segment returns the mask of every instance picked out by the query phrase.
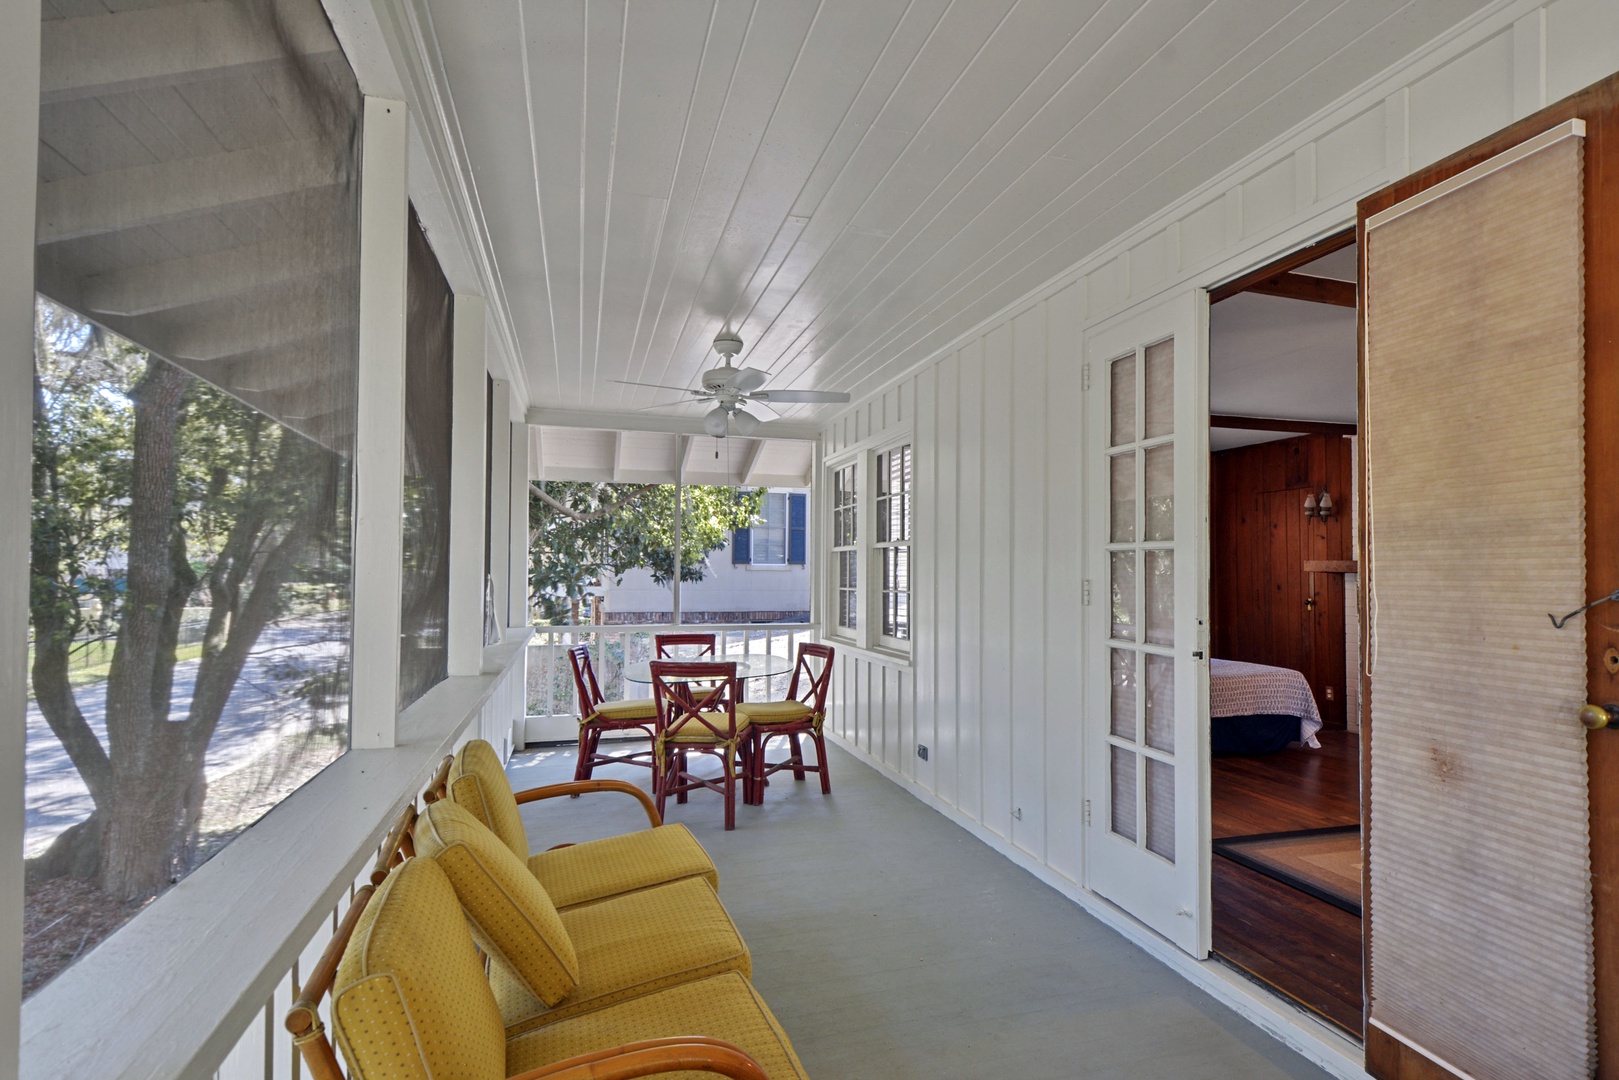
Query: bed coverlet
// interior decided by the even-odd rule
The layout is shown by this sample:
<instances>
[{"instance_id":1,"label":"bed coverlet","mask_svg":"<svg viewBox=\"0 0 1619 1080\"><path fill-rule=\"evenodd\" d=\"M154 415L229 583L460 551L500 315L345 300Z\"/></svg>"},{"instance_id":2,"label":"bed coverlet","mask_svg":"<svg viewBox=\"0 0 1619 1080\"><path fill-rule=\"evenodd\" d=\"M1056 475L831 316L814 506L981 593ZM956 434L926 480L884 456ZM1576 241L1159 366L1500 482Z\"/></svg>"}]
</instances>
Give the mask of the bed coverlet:
<instances>
[{"instance_id":1,"label":"bed coverlet","mask_svg":"<svg viewBox=\"0 0 1619 1080\"><path fill-rule=\"evenodd\" d=\"M1210 686L1211 718L1265 714L1297 715L1300 719L1300 742L1318 748L1320 744L1315 736L1323 725L1313 694L1304 676L1296 670L1245 662L1211 659Z\"/></svg>"}]
</instances>

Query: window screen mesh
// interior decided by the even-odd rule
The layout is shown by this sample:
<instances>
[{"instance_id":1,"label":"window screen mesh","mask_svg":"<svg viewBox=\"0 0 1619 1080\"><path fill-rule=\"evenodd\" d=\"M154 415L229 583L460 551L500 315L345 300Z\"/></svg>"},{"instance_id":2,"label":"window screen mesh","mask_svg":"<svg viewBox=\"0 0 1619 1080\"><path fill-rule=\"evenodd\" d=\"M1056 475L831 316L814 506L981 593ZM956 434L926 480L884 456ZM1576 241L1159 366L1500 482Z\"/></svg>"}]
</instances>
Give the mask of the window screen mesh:
<instances>
[{"instance_id":1,"label":"window screen mesh","mask_svg":"<svg viewBox=\"0 0 1619 1080\"><path fill-rule=\"evenodd\" d=\"M359 91L318 0L235 0L213 3L86 4L44 0L36 253L37 319L31 682L27 739L28 989L37 987L343 752L347 744L351 626L351 470L357 352Z\"/></svg>"},{"instance_id":2,"label":"window screen mesh","mask_svg":"<svg viewBox=\"0 0 1619 1080\"><path fill-rule=\"evenodd\" d=\"M450 470L452 363L452 293L412 207L408 247L403 567L401 628L400 707L406 707L447 675L448 550L450 503Z\"/></svg>"}]
</instances>

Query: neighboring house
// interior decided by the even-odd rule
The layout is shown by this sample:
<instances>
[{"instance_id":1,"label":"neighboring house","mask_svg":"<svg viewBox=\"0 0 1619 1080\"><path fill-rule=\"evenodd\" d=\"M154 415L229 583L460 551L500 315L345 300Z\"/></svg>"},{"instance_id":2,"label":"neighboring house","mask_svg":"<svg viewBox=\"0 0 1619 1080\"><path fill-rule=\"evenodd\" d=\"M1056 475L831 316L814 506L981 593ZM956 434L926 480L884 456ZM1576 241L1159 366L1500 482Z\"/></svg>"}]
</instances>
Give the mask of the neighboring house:
<instances>
[{"instance_id":1,"label":"neighboring house","mask_svg":"<svg viewBox=\"0 0 1619 1080\"><path fill-rule=\"evenodd\" d=\"M697 583L684 582L680 591L683 623L806 622L810 616L811 579L808 562L809 492L805 489L770 489L764 496L761 521L751 528L734 531L731 542L709 555L705 579ZM601 592L603 614L600 621L612 624L637 624L667 621L673 610L673 589L654 582L646 569L628 572L619 584L608 584Z\"/></svg>"}]
</instances>

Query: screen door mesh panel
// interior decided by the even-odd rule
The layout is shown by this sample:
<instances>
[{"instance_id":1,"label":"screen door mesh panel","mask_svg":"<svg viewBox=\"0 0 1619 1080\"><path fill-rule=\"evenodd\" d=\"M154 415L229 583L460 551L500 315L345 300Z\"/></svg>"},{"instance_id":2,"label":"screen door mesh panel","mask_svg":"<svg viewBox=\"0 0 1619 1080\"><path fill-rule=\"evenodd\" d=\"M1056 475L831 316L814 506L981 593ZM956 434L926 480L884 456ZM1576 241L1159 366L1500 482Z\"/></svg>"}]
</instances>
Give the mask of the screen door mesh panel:
<instances>
[{"instance_id":1,"label":"screen door mesh panel","mask_svg":"<svg viewBox=\"0 0 1619 1080\"><path fill-rule=\"evenodd\" d=\"M1584 621L1554 630L1546 615L1570 611L1584 601L1582 138L1564 138L1452 189L1367 229L1365 427L1371 566L1370 1016L1375 1025L1480 1079L1568 1080L1589 1077L1594 1060L1593 967L1585 732L1577 721L1586 679Z\"/></svg>"}]
</instances>

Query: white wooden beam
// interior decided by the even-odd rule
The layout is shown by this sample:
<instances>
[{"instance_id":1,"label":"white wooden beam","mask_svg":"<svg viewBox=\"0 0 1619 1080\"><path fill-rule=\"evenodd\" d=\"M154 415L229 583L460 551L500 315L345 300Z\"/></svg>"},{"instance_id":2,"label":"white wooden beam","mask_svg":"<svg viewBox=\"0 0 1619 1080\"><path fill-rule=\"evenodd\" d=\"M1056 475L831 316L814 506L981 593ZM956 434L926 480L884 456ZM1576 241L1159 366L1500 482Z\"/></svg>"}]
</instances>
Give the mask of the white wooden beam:
<instances>
[{"instance_id":1,"label":"white wooden beam","mask_svg":"<svg viewBox=\"0 0 1619 1080\"><path fill-rule=\"evenodd\" d=\"M509 508L508 573L508 628L526 627L530 624L529 599L530 556L528 533L529 478L528 473L528 427L523 422L507 422L505 414L496 418L497 422L505 423L510 429L511 462L509 472L508 504Z\"/></svg>"},{"instance_id":2,"label":"white wooden beam","mask_svg":"<svg viewBox=\"0 0 1619 1080\"><path fill-rule=\"evenodd\" d=\"M622 483L624 438L625 434L621 429L615 431L611 459L611 478L614 483Z\"/></svg>"},{"instance_id":3,"label":"white wooden beam","mask_svg":"<svg viewBox=\"0 0 1619 1080\"><path fill-rule=\"evenodd\" d=\"M145 264L85 277L80 282L80 303L92 314L138 316L250 292L263 286L302 280L338 269L329 245L315 243L309 231L299 230L274 240L157 263Z\"/></svg>"},{"instance_id":4,"label":"white wooden beam","mask_svg":"<svg viewBox=\"0 0 1619 1080\"><path fill-rule=\"evenodd\" d=\"M35 191L37 173L41 26L37 4L9 4L0 9L0 139L0 505L9 509L0 518L0 686L6 689L0 704L0 865L12 869L0 875L0 1076L16 1075L19 1057L24 895L22 867L25 826L25 769L26 669L29 590L29 515L22 512L29 504L33 386Z\"/></svg>"},{"instance_id":5,"label":"white wooden beam","mask_svg":"<svg viewBox=\"0 0 1619 1080\"><path fill-rule=\"evenodd\" d=\"M247 202L336 185L339 181L338 164L325 140L312 139L262 146L51 181L39 186L39 243L49 243L175 220Z\"/></svg>"},{"instance_id":6,"label":"white wooden beam","mask_svg":"<svg viewBox=\"0 0 1619 1080\"><path fill-rule=\"evenodd\" d=\"M407 119L404 103L369 97L365 100L361 200L360 318L357 435L355 442L355 585L352 676L351 747L359 750L394 746L398 699L403 537L401 508L403 499L408 200L406 195Z\"/></svg>"},{"instance_id":7,"label":"white wooden beam","mask_svg":"<svg viewBox=\"0 0 1619 1080\"><path fill-rule=\"evenodd\" d=\"M679 463L677 469L677 477L682 479L691 473L691 463L700 440L697 436L688 435L679 439L678 450Z\"/></svg>"},{"instance_id":8,"label":"white wooden beam","mask_svg":"<svg viewBox=\"0 0 1619 1080\"><path fill-rule=\"evenodd\" d=\"M491 462L489 518L490 554L490 573L498 623L502 628L510 625L507 619L511 560L509 550L511 533L509 495L513 458L511 445L512 427L508 420L511 406L510 384L501 378L493 381L493 399L490 413L491 433L490 453Z\"/></svg>"},{"instance_id":9,"label":"white wooden beam","mask_svg":"<svg viewBox=\"0 0 1619 1080\"><path fill-rule=\"evenodd\" d=\"M765 439L755 439L750 447L744 460L740 482L741 487L754 487L757 469L763 455L766 443Z\"/></svg>"},{"instance_id":10,"label":"white wooden beam","mask_svg":"<svg viewBox=\"0 0 1619 1080\"><path fill-rule=\"evenodd\" d=\"M481 672L483 651L483 573L485 524L486 408L485 304L480 296L457 295L453 306L453 337L451 526L449 544L448 675L477 675Z\"/></svg>"},{"instance_id":11,"label":"white wooden beam","mask_svg":"<svg viewBox=\"0 0 1619 1080\"><path fill-rule=\"evenodd\" d=\"M600 412L549 408L532 408L527 411L526 421L531 425L611 430L637 431L706 436L700 417L651 416L645 413ZM757 429L757 437L815 442L819 437L819 428L808 424L799 424L783 421L762 422Z\"/></svg>"},{"instance_id":12,"label":"white wooden beam","mask_svg":"<svg viewBox=\"0 0 1619 1080\"><path fill-rule=\"evenodd\" d=\"M252 6L239 0L215 0L45 21L40 36L43 81L40 94L46 103L139 90L148 87L211 79L237 72L247 75L266 68L285 65L286 49L307 56L340 53L338 43L320 9L311 5L283 6L274 32L253 15Z\"/></svg>"}]
</instances>

